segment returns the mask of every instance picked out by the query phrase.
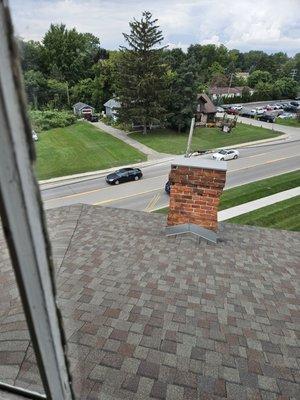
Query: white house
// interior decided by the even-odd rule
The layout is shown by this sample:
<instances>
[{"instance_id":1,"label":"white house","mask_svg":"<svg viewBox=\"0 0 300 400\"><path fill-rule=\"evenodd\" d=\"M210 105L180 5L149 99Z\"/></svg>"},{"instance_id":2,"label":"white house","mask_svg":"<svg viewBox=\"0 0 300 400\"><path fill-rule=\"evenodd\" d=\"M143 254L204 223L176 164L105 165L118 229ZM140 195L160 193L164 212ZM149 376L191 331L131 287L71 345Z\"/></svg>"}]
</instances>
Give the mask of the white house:
<instances>
[{"instance_id":1,"label":"white house","mask_svg":"<svg viewBox=\"0 0 300 400\"><path fill-rule=\"evenodd\" d=\"M115 119L116 118L117 108L118 110L121 106L121 103L115 99L113 98L104 103L105 111L106 116L109 116Z\"/></svg>"}]
</instances>

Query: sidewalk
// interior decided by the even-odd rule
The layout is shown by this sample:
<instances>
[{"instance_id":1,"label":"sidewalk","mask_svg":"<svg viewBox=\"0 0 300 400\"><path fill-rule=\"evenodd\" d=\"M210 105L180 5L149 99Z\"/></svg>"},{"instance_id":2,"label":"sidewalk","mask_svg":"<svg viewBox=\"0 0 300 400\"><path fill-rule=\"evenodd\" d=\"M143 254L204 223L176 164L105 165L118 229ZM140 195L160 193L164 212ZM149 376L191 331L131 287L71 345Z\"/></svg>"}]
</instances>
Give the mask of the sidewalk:
<instances>
[{"instance_id":1,"label":"sidewalk","mask_svg":"<svg viewBox=\"0 0 300 400\"><path fill-rule=\"evenodd\" d=\"M103 131L109 134L131 146L148 156L148 160L155 160L159 159L164 158L171 155L169 155L164 153L160 153L141 143L132 138L125 132L121 130L105 124L100 121L92 124L94 126Z\"/></svg>"},{"instance_id":2,"label":"sidewalk","mask_svg":"<svg viewBox=\"0 0 300 400\"><path fill-rule=\"evenodd\" d=\"M240 215L245 214L258 209L289 199L300 195L300 187L299 187L284 191L262 198L246 203L224 210L218 212L218 221L224 221Z\"/></svg>"}]
</instances>

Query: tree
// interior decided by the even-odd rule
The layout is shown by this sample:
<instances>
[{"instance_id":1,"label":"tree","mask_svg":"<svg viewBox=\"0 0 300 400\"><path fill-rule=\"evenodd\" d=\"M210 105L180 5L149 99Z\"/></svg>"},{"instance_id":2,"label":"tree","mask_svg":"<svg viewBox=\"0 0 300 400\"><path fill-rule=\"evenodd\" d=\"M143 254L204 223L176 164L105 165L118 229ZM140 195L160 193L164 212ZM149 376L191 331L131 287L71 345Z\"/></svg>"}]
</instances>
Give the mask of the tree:
<instances>
[{"instance_id":1,"label":"tree","mask_svg":"<svg viewBox=\"0 0 300 400\"><path fill-rule=\"evenodd\" d=\"M47 82L45 78L41 72L34 70L29 70L24 73L24 80L25 88L29 102L33 104L35 109L38 109L40 105L44 104L47 100L46 98Z\"/></svg>"},{"instance_id":2,"label":"tree","mask_svg":"<svg viewBox=\"0 0 300 400\"><path fill-rule=\"evenodd\" d=\"M33 70L42 72L44 68L43 61L43 47L40 42L34 41L33 40L27 41L23 41L22 39L18 39L19 46L21 58L21 64L23 71Z\"/></svg>"},{"instance_id":3,"label":"tree","mask_svg":"<svg viewBox=\"0 0 300 400\"><path fill-rule=\"evenodd\" d=\"M226 86L228 83L228 79L225 74L224 68L217 62L214 62L208 70L210 76L211 76L210 80L211 86Z\"/></svg>"},{"instance_id":4,"label":"tree","mask_svg":"<svg viewBox=\"0 0 300 400\"><path fill-rule=\"evenodd\" d=\"M162 61L162 48L156 47L163 41L163 35L156 24L157 20L152 18L152 14L147 11L142 13L142 19L139 21L135 19L129 23L131 29L130 34L123 34L128 46L121 48L122 55L121 55L118 67L118 96L122 106L118 111L118 115L121 121L141 124L143 127L143 133L146 134L148 126L154 123L161 123L165 118L166 112L165 105L167 74L167 66Z\"/></svg>"},{"instance_id":5,"label":"tree","mask_svg":"<svg viewBox=\"0 0 300 400\"><path fill-rule=\"evenodd\" d=\"M165 62L170 66L171 70L175 71L179 68L180 68L182 64L187 58L186 54L179 48L175 48L170 50L169 49L165 49L162 54Z\"/></svg>"},{"instance_id":6,"label":"tree","mask_svg":"<svg viewBox=\"0 0 300 400\"><path fill-rule=\"evenodd\" d=\"M94 97L96 94L100 108L103 104L117 93L118 68L118 64L121 56L121 51L109 51L107 59L102 60L93 66L93 70L95 75L95 88Z\"/></svg>"},{"instance_id":7,"label":"tree","mask_svg":"<svg viewBox=\"0 0 300 400\"><path fill-rule=\"evenodd\" d=\"M190 59L191 60L186 61L173 73L169 97L168 106L169 111L168 120L169 124L179 132L186 129L190 125L191 119L195 115L197 104L197 92L196 69L195 61Z\"/></svg>"},{"instance_id":8,"label":"tree","mask_svg":"<svg viewBox=\"0 0 300 400\"><path fill-rule=\"evenodd\" d=\"M272 81L272 77L270 73L267 71L256 70L250 74L248 79L248 83L250 87L254 87L259 83L268 83Z\"/></svg>"},{"instance_id":9,"label":"tree","mask_svg":"<svg viewBox=\"0 0 300 400\"><path fill-rule=\"evenodd\" d=\"M256 91L256 97L261 100L267 100L272 99L272 93L273 87L271 83L259 81L255 87Z\"/></svg>"},{"instance_id":10,"label":"tree","mask_svg":"<svg viewBox=\"0 0 300 400\"><path fill-rule=\"evenodd\" d=\"M98 38L89 33L78 33L75 28L68 30L64 24L58 25L51 24L50 28L43 38L44 63L47 67L45 72L48 76L57 80L67 81L71 84L73 84L84 78L93 77L92 67L94 63L98 61L102 55L102 51L100 47L100 42Z\"/></svg>"},{"instance_id":11,"label":"tree","mask_svg":"<svg viewBox=\"0 0 300 400\"><path fill-rule=\"evenodd\" d=\"M273 88L274 97L277 96L277 98L283 97L284 98L293 98L296 96L297 92L297 83L294 79L287 77L276 80L274 83Z\"/></svg>"}]
</instances>

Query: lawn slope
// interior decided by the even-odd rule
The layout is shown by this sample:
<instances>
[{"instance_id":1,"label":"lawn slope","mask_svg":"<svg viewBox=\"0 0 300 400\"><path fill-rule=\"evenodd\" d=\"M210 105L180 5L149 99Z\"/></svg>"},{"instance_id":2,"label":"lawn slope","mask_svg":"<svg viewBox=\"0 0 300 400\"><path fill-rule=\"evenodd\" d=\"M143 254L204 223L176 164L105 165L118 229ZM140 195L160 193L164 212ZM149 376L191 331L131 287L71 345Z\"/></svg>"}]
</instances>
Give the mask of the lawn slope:
<instances>
[{"instance_id":1,"label":"lawn slope","mask_svg":"<svg viewBox=\"0 0 300 400\"><path fill-rule=\"evenodd\" d=\"M229 134L223 133L217 128L196 128L194 133L191 147L193 151L200 150L208 150L221 147L253 141L272 138L280 135L280 133L264 128L243 124L239 123ZM183 154L186 150L188 136L188 132L180 133L167 129L159 129L150 132L146 135L139 133L134 133L130 135L133 138L148 146L156 151L171 154Z\"/></svg>"},{"instance_id":2,"label":"lawn slope","mask_svg":"<svg viewBox=\"0 0 300 400\"><path fill-rule=\"evenodd\" d=\"M289 230L294 231L300 231L300 196L298 196L293 198L271 205L231 219L226 221L227 222L239 224L256 226L272 228Z\"/></svg>"},{"instance_id":3,"label":"lawn slope","mask_svg":"<svg viewBox=\"0 0 300 400\"><path fill-rule=\"evenodd\" d=\"M37 158L36 168L38 179L44 179L98 170L121 165L140 162L146 160L146 156L130 146L106 133L101 131L90 124L85 122L81 122L62 128L58 128L43 132L39 136L39 140L36 144Z\"/></svg>"}]
</instances>

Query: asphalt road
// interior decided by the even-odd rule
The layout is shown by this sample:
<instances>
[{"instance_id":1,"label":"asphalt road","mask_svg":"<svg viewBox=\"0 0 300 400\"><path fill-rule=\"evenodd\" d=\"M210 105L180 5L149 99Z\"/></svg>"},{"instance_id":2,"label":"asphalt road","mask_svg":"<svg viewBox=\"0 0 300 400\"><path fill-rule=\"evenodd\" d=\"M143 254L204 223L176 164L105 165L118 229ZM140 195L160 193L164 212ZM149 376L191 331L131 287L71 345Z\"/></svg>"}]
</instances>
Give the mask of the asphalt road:
<instances>
[{"instance_id":1,"label":"asphalt road","mask_svg":"<svg viewBox=\"0 0 300 400\"><path fill-rule=\"evenodd\" d=\"M105 176L100 176L82 181L77 182L73 182L69 184L62 182L58 186L45 188L41 187L45 208L53 208L78 203L93 204L145 211L152 211L157 208L163 207L168 205L169 197L164 192L164 186L170 170L171 161L169 160L164 162L143 168L143 179L137 182L132 182L121 184L117 186L108 186L105 181ZM275 175L299 169L300 163L300 132L296 130L287 141L280 141L254 147L248 147L239 149L240 153L240 158L236 160L227 161L228 168L226 185L225 189L262 179Z\"/></svg>"}]
</instances>

